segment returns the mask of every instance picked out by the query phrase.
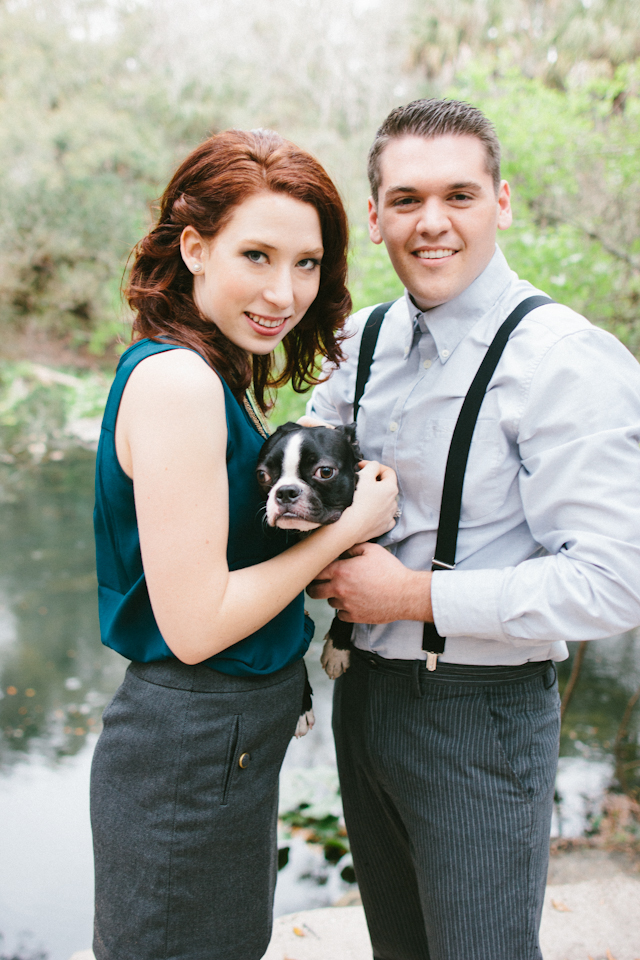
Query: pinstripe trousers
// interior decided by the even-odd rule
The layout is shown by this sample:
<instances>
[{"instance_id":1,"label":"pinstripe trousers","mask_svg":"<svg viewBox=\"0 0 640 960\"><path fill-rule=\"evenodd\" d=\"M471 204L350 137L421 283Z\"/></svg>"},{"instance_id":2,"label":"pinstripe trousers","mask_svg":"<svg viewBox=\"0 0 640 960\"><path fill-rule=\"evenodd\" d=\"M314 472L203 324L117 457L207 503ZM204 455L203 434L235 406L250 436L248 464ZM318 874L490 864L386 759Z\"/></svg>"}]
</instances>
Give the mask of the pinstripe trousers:
<instances>
[{"instance_id":1,"label":"pinstripe trousers","mask_svg":"<svg viewBox=\"0 0 640 960\"><path fill-rule=\"evenodd\" d=\"M367 921L376 960L542 960L538 937L548 862L550 826L559 735L559 699L553 666L545 674L516 682L483 684L447 680L426 672L418 660L402 675L388 672L378 658L355 654L348 671L335 683L333 722L346 823Z\"/></svg>"}]
</instances>

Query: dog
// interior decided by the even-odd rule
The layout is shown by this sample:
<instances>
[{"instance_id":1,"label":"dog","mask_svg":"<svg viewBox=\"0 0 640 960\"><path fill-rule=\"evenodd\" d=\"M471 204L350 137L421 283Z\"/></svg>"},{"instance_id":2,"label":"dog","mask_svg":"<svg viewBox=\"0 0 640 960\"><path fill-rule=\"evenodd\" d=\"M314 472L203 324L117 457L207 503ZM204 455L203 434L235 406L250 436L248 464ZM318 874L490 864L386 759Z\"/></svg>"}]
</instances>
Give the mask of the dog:
<instances>
[{"instance_id":1,"label":"dog","mask_svg":"<svg viewBox=\"0 0 640 960\"><path fill-rule=\"evenodd\" d=\"M323 426L306 427L290 422L278 428L261 448L256 473L258 483L266 499L266 523L272 527L298 531L303 535L320 526L336 522L352 502L357 481L358 462L362 459L356 438L355 424L332 428ZM325 639L321 662L330 678L335 679L349 667L352 625L339 620L336 614ZM314 723L311 701L311 688L307 680L303 709L295 736L303 736Z\"/></svg>"}]
</instances>

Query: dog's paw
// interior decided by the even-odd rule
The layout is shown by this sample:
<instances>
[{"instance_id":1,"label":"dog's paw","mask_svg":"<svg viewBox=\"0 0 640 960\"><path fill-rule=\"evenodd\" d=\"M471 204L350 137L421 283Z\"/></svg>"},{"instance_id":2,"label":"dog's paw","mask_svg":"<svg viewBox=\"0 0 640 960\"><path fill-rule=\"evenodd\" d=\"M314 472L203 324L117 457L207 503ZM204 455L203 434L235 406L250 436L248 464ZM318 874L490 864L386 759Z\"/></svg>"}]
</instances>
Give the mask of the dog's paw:
<instances>
[{"instance_id":1,"label":"dog's paw","mask_svg":"<svg viewBox=\"0 0 640 960\"><path fill-rule=\"evenodd\" d=\"M312 729L315 723L315 718L313 709L311 709L299 716L294 736L297 738L304 736Z\"/></svg>"},{"instance_id":2,"label":"dog's paw","mask_svg":"<svg viewBox=\"0 0 640 960\"><path fill-rule=\"evenodd\" d=\"M336 679L348 670L350 663L350 651L336 649L330 636L328 634L325 641L321 658L321 664L325 670L330 679Z\"/></svg>"}]
</instances>

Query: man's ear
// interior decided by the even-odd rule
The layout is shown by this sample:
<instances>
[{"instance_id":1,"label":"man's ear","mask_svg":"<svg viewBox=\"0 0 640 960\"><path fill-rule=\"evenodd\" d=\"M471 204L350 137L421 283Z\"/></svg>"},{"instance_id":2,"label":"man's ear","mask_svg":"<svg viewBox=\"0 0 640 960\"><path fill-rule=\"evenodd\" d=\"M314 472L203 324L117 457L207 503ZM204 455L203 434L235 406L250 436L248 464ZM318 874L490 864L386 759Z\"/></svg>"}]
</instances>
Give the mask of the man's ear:
<instances>
[{"instance_id":1,"label":"man's ear","mask_svg":"<svg viewBox=\"0 0 640 960\"><path fill-rule=\"evenodd\" d=\"M510 227L512 223L512 213L510 201L510 188L508 182L503 180L500 185L497 199L499 208L497 225L499 230L504 230Z\"/></svg>"},{"instance_id":2,"label":"man's ear","mask_svg":"<svg viewBox=\"0 0 640 960\"><path fill-rule=\"evenodd\" d=\"M383 242L383 239L379 229L378 218L377 205L372 196L368 198L368 223L370 239L375 244L379 244Z\"/></svg>"}]
</instances>

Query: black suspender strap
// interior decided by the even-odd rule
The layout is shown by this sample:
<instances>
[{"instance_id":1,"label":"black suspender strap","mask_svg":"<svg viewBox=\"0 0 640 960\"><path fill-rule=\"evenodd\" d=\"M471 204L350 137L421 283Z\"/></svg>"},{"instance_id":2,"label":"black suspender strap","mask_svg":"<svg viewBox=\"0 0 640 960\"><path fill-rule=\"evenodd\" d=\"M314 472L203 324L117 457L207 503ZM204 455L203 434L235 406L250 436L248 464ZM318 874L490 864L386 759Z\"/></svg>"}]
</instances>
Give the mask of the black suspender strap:
<instances>
[{"instance_id":1,"label":"black suspender strap","mask_svg":"<svg viewBox=\"0 0 640 960\"><path fill-rule=\"evenodd\" d=\"M382 322L387 312L395 301L389 301L374 308L367 319L362 336L358 362L353 412L353 421L356 421L360 403L369 377L372 361Z\"/></svg>"},{"instance_id":2,"label":"black suspender strap","mask_svg":"<svg viewBox=\"0 0 640 960\"><path fill-rule=\"evenodd\" d=\"M432 563L432 571L454 569L464 479L473 433L487 388L511 334L521 320L533 309L555 301L545 296L532 296L521 302L502 324L489 347L464 400L452 437L446 465L435 554ZM439 635L433 623L424 623L422 648L427 652L427 669L435 670L438 656L444 651L445 639Z\"/></svg>"}]
</instances>

